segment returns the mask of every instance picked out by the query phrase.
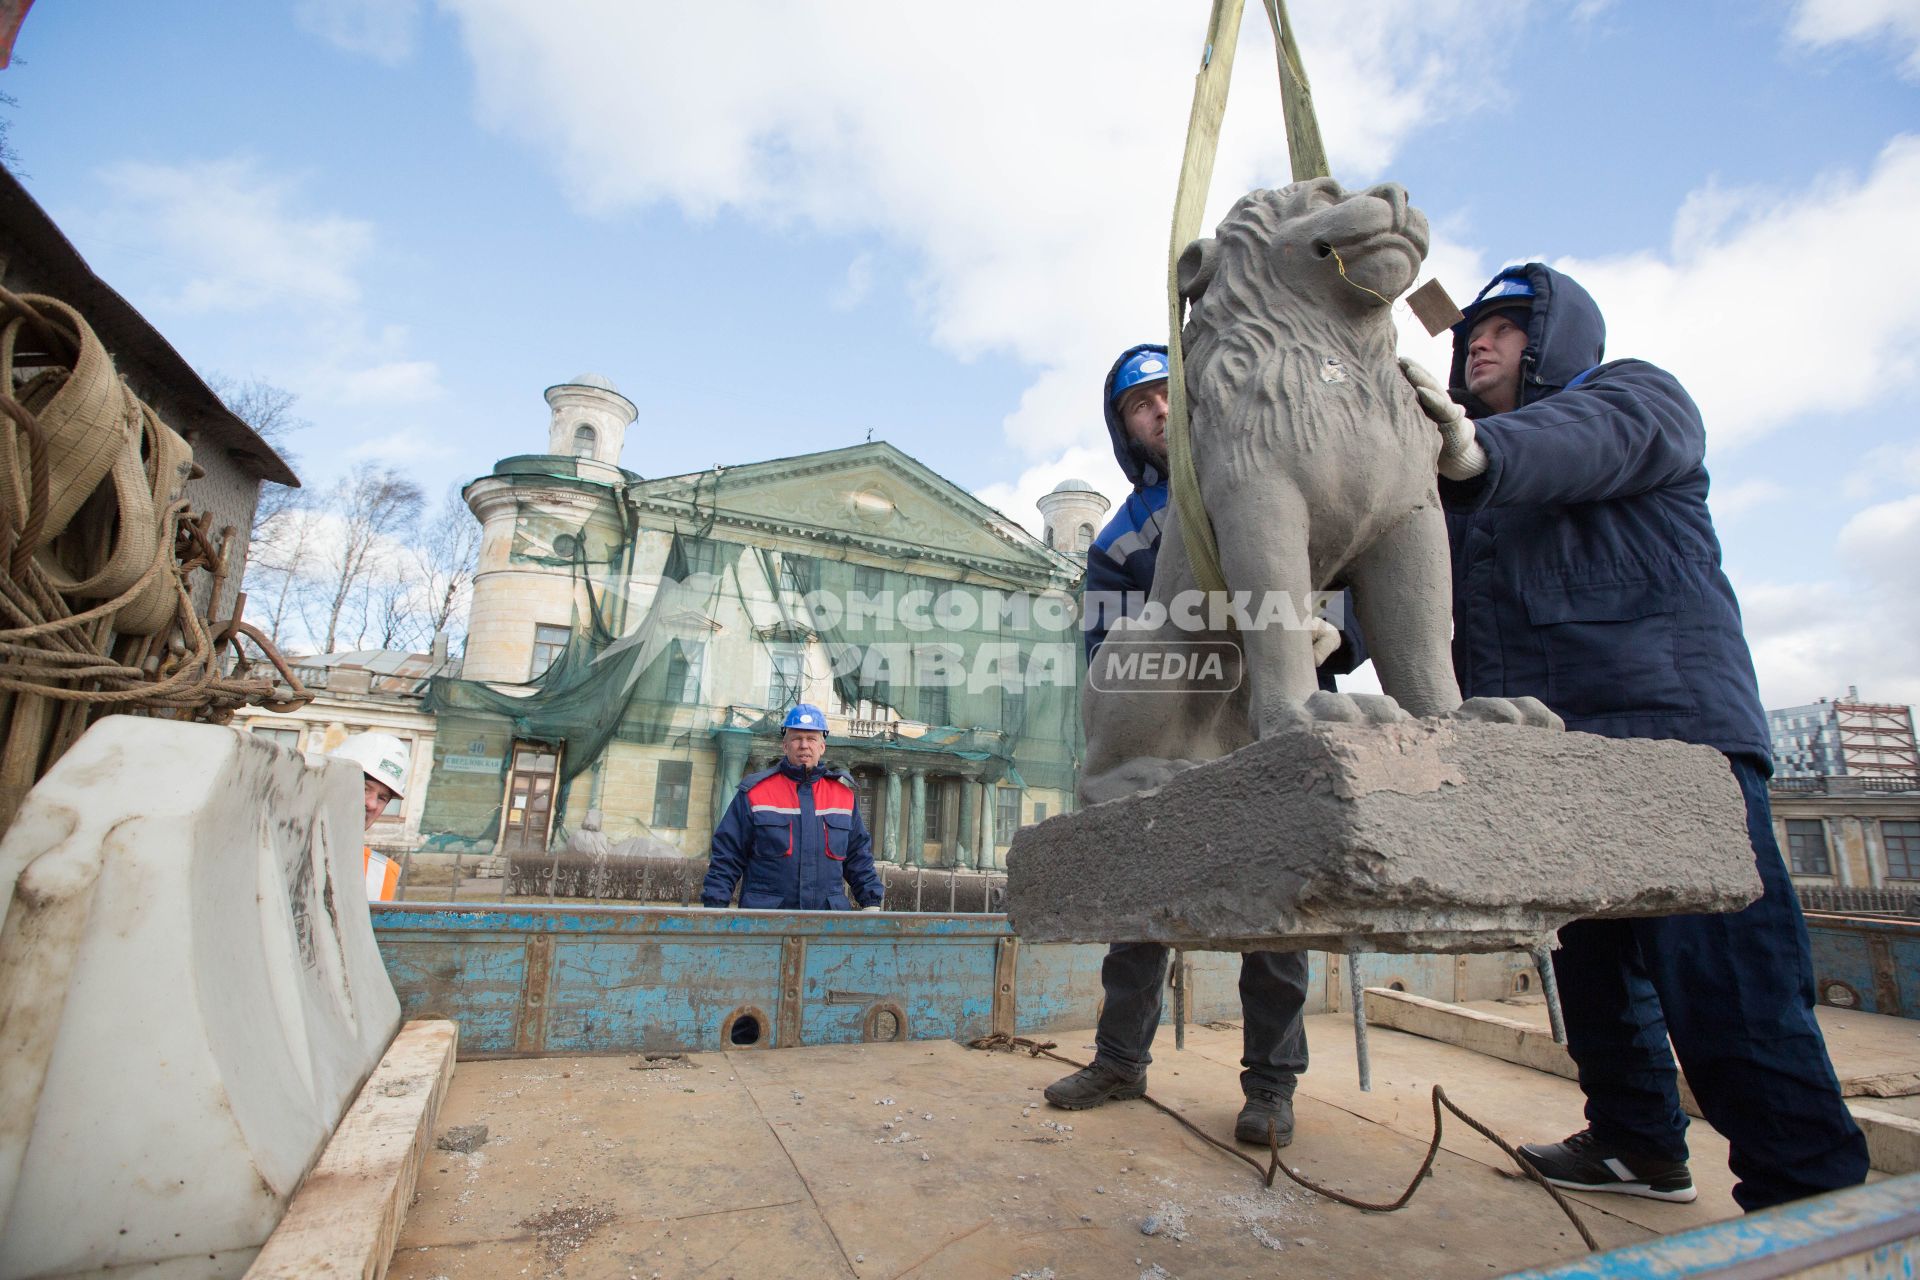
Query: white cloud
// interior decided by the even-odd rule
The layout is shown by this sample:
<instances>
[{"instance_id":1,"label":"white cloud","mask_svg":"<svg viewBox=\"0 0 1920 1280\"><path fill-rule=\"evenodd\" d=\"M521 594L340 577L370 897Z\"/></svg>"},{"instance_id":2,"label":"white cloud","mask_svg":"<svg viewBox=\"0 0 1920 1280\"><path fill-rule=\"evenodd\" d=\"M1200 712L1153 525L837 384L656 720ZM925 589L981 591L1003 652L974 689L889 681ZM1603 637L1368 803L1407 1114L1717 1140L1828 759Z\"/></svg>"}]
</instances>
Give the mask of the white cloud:
<instances>
[{"instance_id":1,"label":"white cloud","mask_svg":"<svg viewBox=\"0 0 1920 1280\"><path fill-rule=\"evenodd\" d=\"M299 0L294 12L296 22L303 30L318 36L346 52L362 55L394 67L411 56L420 18L419 0Z\"/></svg>"},{"instance_id":2,"label":"white cloud","mask_svg":"<svg viewBox=\"0 0 1920 1280\"><path fill-rule=\"evenodd\" d=\"M1043 535L1044 519L1037 505L1038 498L1051 491L1064 479L1084 480L1107 498L1110 505L1100 524L1111 518L1113 508L1123 501L1130 490L1115 461L1110 447L1104 439L1099 447L1073 446L1058 457L1027 468L1012 482L988 486L976 492L976 497L1004 513L1037 538Z\"/></svg>"},{"instance_id":3,"label":"white cloud","mask_svg":"<svg viewBox=\"0 0 1920 1280\"><path fill-rule=\"evenodd\" d=\"M1905 51L1906 57L1901 69L1906 78L1920 80L1920 0L1798 0L1788 31L1788 39L1811 48L1823 48L1846 42L1884 40Z\"/></svg>"},{"instance_id":4,"label":"white cloud","mask_svg":"<svg viewBox=\"0 0 1920 1280\"><path fill-rule=\"evenodd\" d=\"M1035 381L1005 426L1010 442L1032 458L1102 441L1095 389L1115 351L1164 334L1167 235L1205 11L1141 0L1034 5L1007 0L972 5L963 23L937 5L763 6L747 21L728 21L721 9L572 0L533 7L504 0L442 0L459 18L475 66L481 118L551 155L577 203L604 212L668 201L697 219L732 210L766 222L877 236L910 252L919 269L907 284L937 345L964 358L996 350L1034 366ZM1385 0L1363 6L1307 6L1295 17L1330 154L1344 178L1375 177L1411 131L1483 95L1526 0ZM1246 17L1215 177L1216 217L1229 196L1288 177L1272 40L1258 4Z\"/></svg>"},{"instance_id":5,"label":"white cloud","mask_svg":"<svg viewBox=\"0 0 1920 1280\"><path fill-rule=\"evenodd\" d=\"M1920 369L1913 350L1920 338L1920 255L1904 251L1920 192L1920 136L1900 136L1886 146L1868 175L1827 174L1794 195L1723 189L1709 183L1677 214L1672 250L1609 259L1556 261L1593 293L1608 321L1608 356L1641 355L1674 372L1698 402L1718 447L1748 442L1806 413L1856 410L1913 384Z\"/></svg>"},{"instance_id":6,"label":"white cloud","mask_svg":"<svg viewBox=\"0 0 1920 1280\"><path fill-rule=\"evenodd\" d=\"M118 240L140 244L168 266L169 304L189 312L250 311L283 306L338 306L357 302L360 290L353 273L372 245L372 227L364 221L312 211L299 181L265 172L251 159L226 159L173 165L133 162L111 166L101 176L111 200L95 219L103 231Z\"/></svg>"},{"instance_id":7,"label":"white cloud","mask_svg":"<svg viewBox=\"0 0 1920 1280\"><path fill-rule=\"evenodd\" d=\"M1843 481L1843 495L1854 501L1865 500L1885 491L1888 486L1903 486L1920 488L1920 445L1888 444L1875 447L1863 455L1858 466Z\"/></svg>"},{"instance_id":8,"label":"white cloud","mask_svg":"<svg viewBox=\"0 0 1920 1280\"><path fill-rule=\"evenodd\" d=\"M304 177L270 170L248 157L171 164L123 162L101 172L107 198L73 221L83 242L93 238L129 259L119 277L141 286L143 308L232 321L239 317L251 350L248 368L224 371L269 380L297 394L303 417L326 417L329 411L371 412L432 400L443 394L436 363L411 357L405 327L371 323L363 279L373 272L378 239L373 223L324 208ZM218 369L228 358L202 352L197 358Z\"/></svg>"},{"instance_id":9,"label":"white cloud","mask_svg":"<svg viewBox=\"0 0 1920 1280\"><path fill-rule=\"evenodd\" d=\"M1767 478L1754 478L1724 487L1715 487L1711 493L1710 506L1716 522L1725 523L1739 518L1751 511L1785 497L1788 491L1780 484Z\"/></svg>"},{"instance_id":10,"label":"white cloud","mask_svg":"<svg viewBox=\"0 0 1920 1280\"><path fill-rule=\"evenodd\" d=\"M1920 492L1863 509L1850 518L1837 537L1838 564L1843 576L1834 582L1741 584L1739 589L1748 637L1752 646L1764 701L1770 706L1794 705L1839 694L1849 685L1857 685L1868 700L1908 704L1920 703Z\"/></svg>"},{"instance_id":11,"label":"white cloud","mask_svg":"<svg viewBox=\"0 0 1920 1280\"><path fill-rule=\"evenodd\" d=\"M863 252L856 255L849 264L840 287L835 291L830 300L833 309L839 311L849 311L859 306L869 295L872 287L874 266L872 253Z\"/></svg>"}]
</instances>

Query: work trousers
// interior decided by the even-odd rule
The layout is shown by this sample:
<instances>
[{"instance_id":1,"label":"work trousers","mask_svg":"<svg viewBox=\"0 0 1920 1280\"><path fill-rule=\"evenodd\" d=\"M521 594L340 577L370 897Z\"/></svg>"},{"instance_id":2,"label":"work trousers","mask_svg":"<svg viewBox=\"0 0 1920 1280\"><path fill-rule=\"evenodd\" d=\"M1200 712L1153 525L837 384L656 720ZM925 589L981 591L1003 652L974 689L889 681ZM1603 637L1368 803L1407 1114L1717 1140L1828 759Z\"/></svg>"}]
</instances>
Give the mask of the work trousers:
<instances>
[{"instance_id":1,"label":"work trousers","mask_svg":"<svg viewBox=\"0 0 1920 1280\"><path fill-rule=\"evenodd\" d=\"M1734 756L1731 765L1745 798L1748 832L1765 894L1740 913L1580 921L1563 928L1553 957L1572 1055L1586 1099L1586 1118L1598 1139L1628 1154L1684 1161L1687 1122L1676 1088L1676 1054L1706 1120L1729 1141L1735 1200L1748 1212L1864 1181L1868 1168L1865 1140L1846 1109L1814 1013L1814 983L1806 924L1773 833L1765 777L1756 761Z\"/></svg>"},{"instance_id":2,"label":"work trousers","mask_svg":"<svg viewBox=\"0 0 1920 1280\"><path fill-rule=\"evenodd\" d=\"M1291 1095L1297 1077L1307 1069L1308 1061L1303 1016L1309 965L1304 951L1244 953L1239 983L1244 1025L1241 1083L1243 1090L1265 1089ZM1096 1034L1096 1059L1130 1076L1144 1073L1151 1061L1150 1047L1161 1019L1169 948L1156 943L1125 943L1112 945L1101 967L1105 998Z\"/></svg>"}]
</instances>

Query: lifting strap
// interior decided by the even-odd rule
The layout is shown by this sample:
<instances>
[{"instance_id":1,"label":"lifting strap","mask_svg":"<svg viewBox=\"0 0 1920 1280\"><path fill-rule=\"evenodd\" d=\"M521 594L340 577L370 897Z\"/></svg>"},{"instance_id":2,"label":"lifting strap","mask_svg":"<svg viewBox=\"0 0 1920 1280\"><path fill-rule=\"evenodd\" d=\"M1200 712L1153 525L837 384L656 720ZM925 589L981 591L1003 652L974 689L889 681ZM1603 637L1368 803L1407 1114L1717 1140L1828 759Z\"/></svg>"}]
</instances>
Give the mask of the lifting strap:
<instances>
[{"instance_id":1,"label":"lifting strap","mask_svg":"<svg viewBox=\"0 0 1920 1280\"><path fill-rule=\"evenodd\" d=\"M1214 0L1201 66L1197 75L1172 223L1168 263L1169 335L1169 417L1167 429L1170 496L1187 556L1201 591L1227 591L1213 528L1202 501L1190 447L1188 406L1181 335L1185 307L1178 287L1177 266L1184 249L1198 236L1228 94L1244 0ZM1275 40L1293 181L1328 175L1328 168L1307 81L1282 0L1263 0Z\"/></svg>"}]
</instances>

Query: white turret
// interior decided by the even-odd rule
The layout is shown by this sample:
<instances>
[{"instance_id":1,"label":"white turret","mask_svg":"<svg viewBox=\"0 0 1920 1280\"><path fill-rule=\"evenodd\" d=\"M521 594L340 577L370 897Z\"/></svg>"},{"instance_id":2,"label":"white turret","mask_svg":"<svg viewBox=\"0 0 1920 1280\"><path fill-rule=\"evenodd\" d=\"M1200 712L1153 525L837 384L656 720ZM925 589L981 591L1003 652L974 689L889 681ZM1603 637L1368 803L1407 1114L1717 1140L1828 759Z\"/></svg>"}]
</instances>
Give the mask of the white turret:
<instances>
[{"instance_id":1,"label":"white turret","mask_svg":"<svg viewBox=\"0 0 1920 1280\"><path fill-rule=\"evenodd\" d=\"M546 390L544 394L551 410L549 454L579 457L618 467L626 430L637 418L637 407L617 391L612 382L600 374L584 373Z\"/></svg>"},{"instance_id":2,"label":"white turret","mask_svg":"<svg viewBox=\"0 0 1920 1280\"><path fill-rule=\"evenodd\" d=\"M1111 503L1085 480L1066 479L1036 501L1045 521L1043 540L1052 548L1068 555L1083 556L1091 546Z\"/></svg>"}]
</instances>

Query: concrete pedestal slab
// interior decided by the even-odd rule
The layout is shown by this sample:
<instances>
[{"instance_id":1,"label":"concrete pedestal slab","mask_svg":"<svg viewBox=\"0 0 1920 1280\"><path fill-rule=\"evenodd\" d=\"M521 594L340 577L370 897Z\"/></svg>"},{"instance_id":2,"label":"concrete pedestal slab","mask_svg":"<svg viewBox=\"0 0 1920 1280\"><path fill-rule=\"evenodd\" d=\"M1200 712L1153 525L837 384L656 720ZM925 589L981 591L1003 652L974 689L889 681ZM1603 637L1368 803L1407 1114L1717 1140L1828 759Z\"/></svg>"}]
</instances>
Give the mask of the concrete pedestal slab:
<instances>
[{"instance_id":1,"label":"concrete pedestal slab","mask_svg":"<svg viewBox=\"0 0 1920 1280\"><path fill-rule=\"evenodd\" d=\"M1323 724L1256 742L1225 757L1174 773L1162 786L1022 829L1009 852L1009 915L1027 941L1148 941L1215 950L1295 949L1462 952L1529 948L1572 919L1737 910L1760 894L1740 791L1722 754L1710 748L1677 742L1617 739L1513 725L1419 719L1390 725Z\"/></svg>"}]
</instances>

